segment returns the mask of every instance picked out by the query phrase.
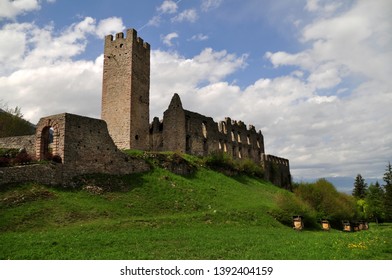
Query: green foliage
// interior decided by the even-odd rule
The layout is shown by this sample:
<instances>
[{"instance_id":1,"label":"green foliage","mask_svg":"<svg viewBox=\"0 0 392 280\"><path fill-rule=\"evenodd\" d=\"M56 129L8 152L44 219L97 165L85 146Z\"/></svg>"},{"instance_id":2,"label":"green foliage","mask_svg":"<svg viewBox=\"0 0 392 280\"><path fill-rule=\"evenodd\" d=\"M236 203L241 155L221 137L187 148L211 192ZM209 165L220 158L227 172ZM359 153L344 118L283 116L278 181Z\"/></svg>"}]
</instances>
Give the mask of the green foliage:
<instances>
[{"instance_id":1,"label":"green foliage","mask_svg":"<svg viewBox=\"0 0 392 280\"><path fill-rule=\"evenodd\" d=\"M92 175L81 177L77 188L69 189L51 187L35 184L28 184L0 189L0 259L351 259L392 259L392 226L371 226L370 230L348 235L334 229L328 232L306 230L298 233L290 228L292 215L304 215L305 229L315 223L317 214L313 208L294 194L278 188L267 182L244 175L229 177L221 173L202 168L191 178L179 176L158 167L149 172L122 176ZM268 213L274 214L290 226L284 226Z\"/></svg>"},{"instance_id":2,"label":"green foliage","mask_svg":"<svg viewBox=\"0 0 392 280\"><path fill-rule=\"evenodd\" d=\"M205 159L205 163L209 168L220 171L223 170L234 171L236 170L235 163L231 156L230 156L226 153L218 152L214 152L216 153L212 153L207 157Z\"/></svg>"},{"instance_id":3,"label":"green foliage","mask_svg":"<svg viewBox=\"0 0 392 280\"><path fill-rule=\"evenodd\" d=\"M23 116L19 107L16 107L13 111L6 108L4 111L0 111L0 138L3 137L30 135L35 133L35 129L33 125L23 118Z\"/></svg>"},{"instance_id":4,"label":"green foliage","mask_svg":"<svg viewBox=\"0 0 392 280\"><path fill-rule=\"evenodd\" d=\"M389 162L386 168L386 170L384 174L383 179L385 183L384 185L385 193L384 199L385 215L385 219L389 221L392 221L392 167L390 162Z\"/></svg>"},{"instance_id":5,"label":"green foliage","mask_svg":"<svg viewBox=\"0 0 392 280\"><path fill-rule=\"evenodd\" d=\"M341 224L341 220L349 220L357 216L356 205L353 198L345 194L339 193L331 183L324 179L320 179L314 183L301 183L295 187L294 193L301 199L310 205L312 209L316 212L316 219L329 219L333 227L340 228Z\"/></svg>"},{"instance_id":6,"label":"green foliage","mask_svg":"<svg viewBox=\"0 0 392 280\"><path fill-rule=\"evenodd\" d=\"M364 179L363 178L359 173L356 177L354 184L354 188L352 194L352 195L358 199L364 199L366 196L367 188L367 184L366 184Z\"/></svg>"},{"instance_id":7,"label":"green foliage","mask_svg":"<svg viewBox=\"0 0 392 280\"><path fill-rule=\"evenodd\" d=\"M317 214L315 210L307 203L303 200L297 196L291 193L287 192L280 192L276 197L276 202L278 207L272 210L271 213L279 222L288 226L292 226L292 217L299 215L303 217L306 228L313 228L317 227Z\"/></svg>"},{"instance_id":8,"label":"green foliage","mask_svg":"<svg viewBox=\"0 0 392 280\"><path fill-rule=\"evenodd\" d=\"M209 156L204 159L205 165L214 170L234 175L239 173L257 177L262 178L264 177L264 172L262 166L249 159L237 160L232 159L232 157L226 153L219 152L215 152L210 154Z\"/></svg>"},{"instance_id":9,"label":"green foliage","mask_svg":"<svg viewBox=\"0 0 392 280\"><path fill-rule=\"evenodd\" d=\"M381 219L381 221L385 218L384 197L385 194L383 189L381 187L377 181L375 184L371 184L369 187L367 196L365 200L366 200L366 208L367 218L376 222L377 224Z\"/></svg>"}]
</instances>

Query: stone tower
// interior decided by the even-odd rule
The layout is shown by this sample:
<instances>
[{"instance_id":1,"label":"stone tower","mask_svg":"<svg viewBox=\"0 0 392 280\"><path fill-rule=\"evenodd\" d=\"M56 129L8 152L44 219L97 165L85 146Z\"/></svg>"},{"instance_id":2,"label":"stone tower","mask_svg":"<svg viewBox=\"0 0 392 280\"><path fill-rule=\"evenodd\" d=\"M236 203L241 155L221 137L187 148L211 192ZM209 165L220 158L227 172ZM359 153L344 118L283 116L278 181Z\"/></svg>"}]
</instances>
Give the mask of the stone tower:
<instances>
[{"instance_id":1,"label":"stone tower","mask_svg":"<svg viewBox=\"0 0 392 280\"><path fill-rule=\"evenodd\" d=\"M148 150L149 146L149 96L150 74L150 45L137 36L137 31L133 29L128 29L124 39L124 33L117 33L114 39L112 35L105 36L103 76L102 97L102 110L101 115L102 119L106 121L110 135L117 146L121 149L133 149Z\"/></svg>"}]
</instances>

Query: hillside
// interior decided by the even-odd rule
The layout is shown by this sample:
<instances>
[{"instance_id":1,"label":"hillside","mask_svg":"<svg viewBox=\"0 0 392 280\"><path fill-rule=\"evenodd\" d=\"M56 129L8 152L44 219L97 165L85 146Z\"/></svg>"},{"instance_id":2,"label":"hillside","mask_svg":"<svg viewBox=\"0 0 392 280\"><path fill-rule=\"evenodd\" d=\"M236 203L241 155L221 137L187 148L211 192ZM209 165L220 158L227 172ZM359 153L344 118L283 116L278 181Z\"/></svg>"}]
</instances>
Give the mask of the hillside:
<instances>
[{"instance_id":1,"label":"hillside","mask_svg":"<svg viewBox=\"0 0 392 280\"><path fill-rule=\"evenodd\" d=\"M55 188L31 183L0 190L0 259L390 259L392 255L391 243L392 231L390 226L384 226L357 233L347 234L337 230L326 232L316 230L297 232L275 220L271 214L277 207L276 196L281 193L292 194L260 179L244 175L228 176L201 166L193 175L184 176L176 175L156 165L151 172L122 176L110 176L98 175L81 177L74 189Z\"/></svg>"},{"instance_id":2,"label":"hillside","mask_svg":"<svg viewBox=\"0 0 392 280\"><path fill-rule=\"evenodd\" d=\"M26 135L30 135L35 133L35 129L34 125L29 122L21 117L9 113L1 109L0 110L0 138L2 137L17 136Z\"/></svg>"}]
</instances>

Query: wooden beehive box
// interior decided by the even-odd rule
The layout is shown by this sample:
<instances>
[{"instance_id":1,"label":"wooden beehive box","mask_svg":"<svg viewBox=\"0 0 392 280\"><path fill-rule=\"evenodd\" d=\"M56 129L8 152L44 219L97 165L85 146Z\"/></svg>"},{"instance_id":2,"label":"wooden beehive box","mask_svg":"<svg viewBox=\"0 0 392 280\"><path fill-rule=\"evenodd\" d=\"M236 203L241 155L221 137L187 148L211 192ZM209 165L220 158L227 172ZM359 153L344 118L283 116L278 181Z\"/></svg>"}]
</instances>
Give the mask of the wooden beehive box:
<instances>
[{"instance_id":1,"label":"wooden beehive box","mask_svg":"<svg viewBox=\"0 0 392 280\"><path fill-rule=\"evenodd\" d=\"M293 229L298 230L302 230L304 228L303 217L301 216L293 216Z\"/></svg>"},{"instance_id":2,"label":"wooden beehive box","mask_svg":"<svg viewBox=\"0 0 392 280\"><path fill-rule=\"evenodd\" d=\"M330 220L325 219L321 221L321 226L323 230L329 231L331 227L329 221Z\"/></svg>"},{"instance_id":3,"label":"wooden beehive box","mask_svg":"<svg viewBox=\"0 0 392 280\"><path fill-rule=\"evenodd\" d=\"M349 221L344 221L342 222L343 226L343 231L346 232L351 232L352 228L351 229L351 225Z\"/></svg>"}]
</instances>

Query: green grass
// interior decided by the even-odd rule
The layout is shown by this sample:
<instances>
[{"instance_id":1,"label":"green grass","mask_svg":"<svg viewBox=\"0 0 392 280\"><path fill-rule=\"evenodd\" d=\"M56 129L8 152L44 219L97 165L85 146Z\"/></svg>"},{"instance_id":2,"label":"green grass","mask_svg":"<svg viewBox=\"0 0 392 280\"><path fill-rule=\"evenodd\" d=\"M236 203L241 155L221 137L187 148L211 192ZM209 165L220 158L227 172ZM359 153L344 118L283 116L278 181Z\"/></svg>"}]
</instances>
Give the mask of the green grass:
<instances>
[{"instance_id":1,"label":"green grass","mask_svg":"<svg viewBox=\"0 0 392 280\"><path fill-rule=\"evenodd\" d=\"M228 177L220 173L202 168L190 177L178 176L160 168L156 168L150 172L119 177L97 175L84 177L80 181L99 187L105 191L101 194L93 194L82 188L70 190L33 184L28 184L0 190L0 259L392 259L392 225L387 224L380 226L371 225L370 230L353 233L344 233L338 230L327 232L319 230L305 230L299 233L277 222L269 213L276 207L275 198L278 193L285 192L269 183L255 178L244 176Z\"/></svg>"}]
</instances>

